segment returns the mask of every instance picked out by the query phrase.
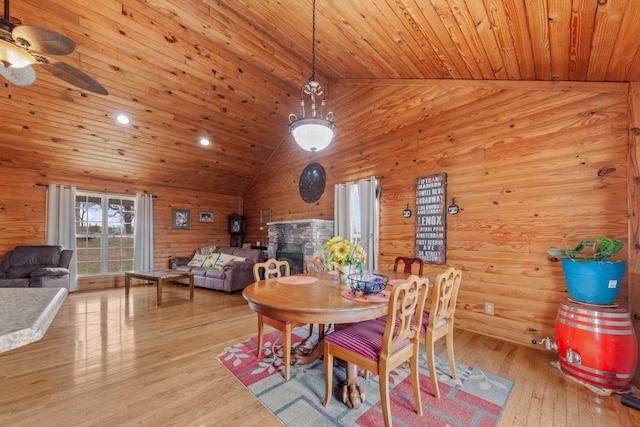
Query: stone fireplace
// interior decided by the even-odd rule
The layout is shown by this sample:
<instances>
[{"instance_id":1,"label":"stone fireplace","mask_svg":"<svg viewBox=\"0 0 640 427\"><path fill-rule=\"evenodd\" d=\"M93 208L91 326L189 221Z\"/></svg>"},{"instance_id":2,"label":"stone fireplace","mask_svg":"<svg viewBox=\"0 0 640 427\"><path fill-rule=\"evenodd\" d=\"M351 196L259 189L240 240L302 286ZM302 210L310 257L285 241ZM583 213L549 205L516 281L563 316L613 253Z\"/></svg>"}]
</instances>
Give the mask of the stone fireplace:
<instances>
[{"instance_id":1,"label":"stone fireplace","mask_svg":"<svg viewBox=\"0 0 640 427\"><path fill-rule=\"evenodd\" d=\"M304 256L304 245L295 243L277 243L276 248L276 259L280 261L286 261L289 263L291 275L304 273L304 267L305 263Z\"/></svg>"},{"instance_id":2,"label":"stone fireplace","mask_svg":"<svg viewBox=\"0 0 640 427\"><path fill-rule=\"evenodd\" d=\"M291 274L299 274L304 273L304 264L306 260L314 257L318 248L333 236L334 226L334 220L307 219L309 220L298 220L267 223L268 229L268 240L267 245L269 258L274 258L280 260L286 260L290 263Z\"/></svg>"}]
</instances>

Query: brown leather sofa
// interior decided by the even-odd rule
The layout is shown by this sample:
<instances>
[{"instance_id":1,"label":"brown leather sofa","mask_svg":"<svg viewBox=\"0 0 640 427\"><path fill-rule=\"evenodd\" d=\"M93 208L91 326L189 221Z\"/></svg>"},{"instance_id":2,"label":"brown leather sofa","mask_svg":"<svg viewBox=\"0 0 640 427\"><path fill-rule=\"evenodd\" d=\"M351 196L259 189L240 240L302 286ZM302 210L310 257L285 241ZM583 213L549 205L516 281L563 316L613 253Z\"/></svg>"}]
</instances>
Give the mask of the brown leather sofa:
<instances>
[{"instance_id":1,"label":"brown leather sofa","mask_svg":"<svg viewBox=\"0 0 640 427\"><path fill-rule=\"evenodd\" d=\"M62 246L52 245L42 245L40 246L18 246L12 251L7 252L0 263L0 287L19 288L64 288L69 289L69 267L73 254L73 250L66 250Z\"/></svg>"},{"instance_id":2,"label":"brown leather sofa","mask_svg":"<svg viewBox=\"0 0 640 427\"><path fill-rule=\"evenodd\" d=\"M179 271L192 272L194 275L194 286L224 291L228 293L244 289L245 287L254 282L253 275L253 267L256 262L261 262L263 257L261 249L249 249L237 247L222 247L208 246L197 249L196 254L207 254L211 252L231 255L245 258L245 261L229 261L219 268L194 266L187 265L193 259L190 257L171 257L171 268Z\"/></svg>"}]
</instances>

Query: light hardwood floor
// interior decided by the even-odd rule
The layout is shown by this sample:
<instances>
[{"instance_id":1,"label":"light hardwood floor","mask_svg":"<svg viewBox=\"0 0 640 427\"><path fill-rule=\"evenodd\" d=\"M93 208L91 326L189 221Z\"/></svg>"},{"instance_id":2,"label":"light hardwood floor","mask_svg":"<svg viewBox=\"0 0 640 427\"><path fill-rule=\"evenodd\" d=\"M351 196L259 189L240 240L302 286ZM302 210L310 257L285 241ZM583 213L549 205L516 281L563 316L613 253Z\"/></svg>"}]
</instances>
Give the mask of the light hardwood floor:
<instances>
[{"instance_id":1,"label":"light hardwood floor","mask_svg":"<svg viewBox=\"0 0 640 427\"><path fill-rule=\"evenodd\" d=\"M161 308L155 306L155 285L132 286L130 298L126 301L123 288L70 294L42 340L0 355L0 426L162 426L166 425L187 426L263 426L280 425L279 421L217 361L216 357L225 347L256 335L257 323L255 314L249 310L240 292L232 295L196 288L195 301L190 301L187 286L166 285ZM530 348L458 330L455 339L456 360L512 380L515 385L501 421L502 426L640 426L640 412L621 405L619 395L601 397L565 378L550 362L557 360L555 353ZM437 353L447 357L443 341L437 345Z\"/></svg>"}]
</instances>

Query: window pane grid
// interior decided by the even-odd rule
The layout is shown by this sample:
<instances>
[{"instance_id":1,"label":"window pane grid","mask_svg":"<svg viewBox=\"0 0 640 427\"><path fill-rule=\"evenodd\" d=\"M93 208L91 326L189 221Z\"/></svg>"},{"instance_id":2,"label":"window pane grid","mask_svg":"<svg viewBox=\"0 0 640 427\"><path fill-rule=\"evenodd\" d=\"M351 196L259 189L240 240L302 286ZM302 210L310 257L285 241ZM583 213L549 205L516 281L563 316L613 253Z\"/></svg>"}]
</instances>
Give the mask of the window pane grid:
<instances>
[{"instance_id":1,"label":"window pane grid","mask_svg":"<svg viewBox=\"0 0 640 427\"><path fill-rule=\"evenodd\" d=\"M122 272L133 268L135 202L133 198L124 198L105 195L99 195L84 193L78 193L76 199L76 229L78 274L101 274Z\"/></svg>"}]
</instances>

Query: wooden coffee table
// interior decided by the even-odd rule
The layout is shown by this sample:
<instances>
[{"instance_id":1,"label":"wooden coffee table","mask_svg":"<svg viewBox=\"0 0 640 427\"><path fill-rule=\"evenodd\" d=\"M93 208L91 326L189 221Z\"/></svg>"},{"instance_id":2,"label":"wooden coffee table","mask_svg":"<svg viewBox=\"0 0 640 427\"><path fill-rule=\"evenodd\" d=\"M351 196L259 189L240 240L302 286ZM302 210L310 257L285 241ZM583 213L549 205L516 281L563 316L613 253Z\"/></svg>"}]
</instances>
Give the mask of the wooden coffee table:
<instances>
[{"instance_id":1,"label":"wooden coffee table","mask_svg":"<svg viewBox=\"0 0 640 427\"><path fill-rule=\"evenodd\" d=\"M159 269L161 270L129 271L125 272L125 298L128 298L131 278L143 279L144 280L155 281L157 288L157 305L161 307L162 301L162 289L163 283L187 278L189 279L190 299L193 300L194 296L194 278L192 273L165 269Z\"/></svg>"}]
</instances>

